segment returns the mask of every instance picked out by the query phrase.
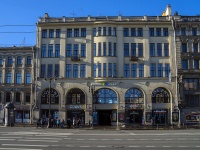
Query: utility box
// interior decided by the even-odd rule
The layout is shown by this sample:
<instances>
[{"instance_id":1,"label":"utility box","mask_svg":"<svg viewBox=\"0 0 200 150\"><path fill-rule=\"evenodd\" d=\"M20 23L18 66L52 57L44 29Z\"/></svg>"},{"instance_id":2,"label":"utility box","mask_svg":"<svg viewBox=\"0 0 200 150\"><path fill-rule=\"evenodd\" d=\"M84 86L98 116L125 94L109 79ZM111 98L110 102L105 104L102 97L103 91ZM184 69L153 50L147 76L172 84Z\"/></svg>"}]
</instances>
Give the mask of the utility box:
<instances>
[{"instance_id":1,"label":"utility box","mask_svg":"<svg viewBox=\"0 0 200 150\"><path fill-rule=\"evenodd\" d=\"M7 103L4 107L5 111L5 126L10 126L10 127L14 126L14 108L15 108L13 104L11 102Z\"/></svg>"}]
</instances>

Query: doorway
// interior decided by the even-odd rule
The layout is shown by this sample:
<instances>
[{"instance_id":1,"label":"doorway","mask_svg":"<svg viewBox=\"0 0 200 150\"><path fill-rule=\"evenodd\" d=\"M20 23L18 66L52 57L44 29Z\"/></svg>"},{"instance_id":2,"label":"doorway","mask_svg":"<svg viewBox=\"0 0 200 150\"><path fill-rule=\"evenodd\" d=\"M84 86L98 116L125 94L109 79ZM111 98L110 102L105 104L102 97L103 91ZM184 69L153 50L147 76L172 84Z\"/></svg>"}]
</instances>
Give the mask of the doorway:
<instances>
[{"instance_id":1,"label":"doorway","mask_svg":"<svg viewBox=\"0 0 200 150\"><path fill-rule=\"evenodd\" d=\"M110 110L100 110L98 111L99 117L99 125L102 126L110 126L111 124L111 119L112 111Z\"/></svg>"}]
</instances>

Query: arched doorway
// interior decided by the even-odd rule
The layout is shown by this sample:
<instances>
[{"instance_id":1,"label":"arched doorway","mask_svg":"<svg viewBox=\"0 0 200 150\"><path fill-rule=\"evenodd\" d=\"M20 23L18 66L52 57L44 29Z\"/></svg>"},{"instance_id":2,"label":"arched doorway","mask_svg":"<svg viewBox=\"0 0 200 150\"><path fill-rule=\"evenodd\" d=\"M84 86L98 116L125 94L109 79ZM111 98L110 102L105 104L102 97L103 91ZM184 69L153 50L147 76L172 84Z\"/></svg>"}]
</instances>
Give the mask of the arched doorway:
<instances>
[{"instance_id":1,"label":"arched doorway","mask_svg":"<svg viewBox=\"0 0 200 150\"><path fill-rule=\"evenodd\" d=\"M169 109L167 109L167 105L164 104L170 103L170 98L169 93L165 88L159 87L160 88L156 88L152 93L152 103L154 106L155 104L157 108L162 107L159 109L154 109L152 110L153 122L155 124L164 124L162 125L168 124Z\"/></svg>"},{"instance_id":2,"label":"arched doorway","mask_svg":"<svg viewBox=\"0 0 200 150\"><path fill-rule=\"evenodd\" d=\"M126 123L131 124L141 124L143 120L143 108L144 100L144 96L141 90L136 88L132 88L128 90L127 91L125 94L125 102L126 114L125 112Z\"/></svg>"},{"instance_id":3,"label":"arched doorway","mask_svg":"<svg viewBox=\"0 0 200 150\"><path fill-rule=\"evenodd\" d=\"M54 118L58 117L58 110L59 98L59 94L55 89L51 88L49 93L49 88L48 88L44 90L41 95L41 107L42 105L41 112L41 117L43 118L44 122L47 121L47 118Z\"/></svg>"},{"instance_id":4,"label":"arched doorway","mask_svg":"<svg viewBox=\"0 0 200 150\"><path fill-rule=\"evenodd\" d=\"M69 91L67 94L66 100L67 114L67 118L70 118L71 119L74 126L77 126L77 121L80 120L81 120L81 124L86 124L84 123L85 121L85 94L81 89L75 88L70 90Z\"/></svg>"},{"instance_id":5,"label":"arched doorway","mask_svg":"<svg viewBox=\"0 0 200 150\"><path fill-rule=\"evenodd\" d=\"M95 91L93 99L94 108L93 113L93 124L96 124L104 126L110 126L112 123L117 121L117 110L112 106L117 104L117 96L116 92L108 88L103 88L96 91Z\"/></svg>"}]
</instances>

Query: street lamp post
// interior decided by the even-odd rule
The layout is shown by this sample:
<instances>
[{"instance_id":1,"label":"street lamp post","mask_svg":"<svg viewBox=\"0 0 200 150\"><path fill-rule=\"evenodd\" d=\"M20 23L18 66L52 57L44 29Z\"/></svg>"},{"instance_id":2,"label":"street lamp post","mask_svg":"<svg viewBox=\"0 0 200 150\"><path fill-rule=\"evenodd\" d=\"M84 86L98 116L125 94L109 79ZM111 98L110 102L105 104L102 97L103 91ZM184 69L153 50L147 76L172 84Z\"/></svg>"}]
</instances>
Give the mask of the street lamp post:
<instances>
[{"instance_id":1,"label":"street lamp post","mask_svg":"<svg viewBox=\"0 0 200 150\"><path fill-rule=\"evenodd\" d=\"M94 111L93 113L94 109L93 111L94 106L93 108L94 102L93 100L95 91L95 86L91 84L89 86L89 91L92 95L92 128L93 130L94 118L94 113L93 115Z\"/></svg>"},{"instance_id":2,"label":"street lamp post","mask_svg":"<svg viewBox=\"0 0 200 150\"><path fill-rule=\"evenodd\" d=\"M51 111L50 113L51 107L51 84L52 80L56 80L56 78L50 77L48 78L44 78L44 81L49 81L49 93L48 97L49 101L49 105L48 110L49 108L48 113L48 123L47 128L48 128L52 127L50 125L50 121Z\"/></svg>"}]
</instances>

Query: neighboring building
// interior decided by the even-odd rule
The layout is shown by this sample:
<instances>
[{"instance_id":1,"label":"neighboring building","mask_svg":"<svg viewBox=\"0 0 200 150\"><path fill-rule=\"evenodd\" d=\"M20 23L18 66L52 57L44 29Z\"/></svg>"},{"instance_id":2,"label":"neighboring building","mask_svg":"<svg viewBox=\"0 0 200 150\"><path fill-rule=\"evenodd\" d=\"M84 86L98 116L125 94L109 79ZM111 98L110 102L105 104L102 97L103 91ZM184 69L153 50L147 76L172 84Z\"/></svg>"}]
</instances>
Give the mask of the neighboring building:
<instances>
[{"instance_id":1,"label":"neighboring building","mask_svg":"<svg viewBox=\"0 0 200 150\"><path fill-rule=\"evenodd\" d=\"M34 118L48 118L50 109L51 117L63 119L71 118L71 120L80 118L83 124L87 124L93 119L93 125L115 125L119 122L130 124L151 124L151 118L154 124L167 125L174 123L178 124L177 108L178 104L177 96L176 75L175 41L171 11L171 7L167 6L167 14L164 16L142 16L138 17L132 16L125 17L123 16L81 17L71 18L63 17L59 18L51 17L46 13L44 17L40 18L37 23L37 40L38 56L36 69L37 75L35 98L37 103L37 109L34 110ZM49 96L49 89L51 89L51 96Z\"/></svg>"},{"instance_id":2,"label":"neighboring building","mask_svg":"<svg viewBox=\"0 0 200 150\"><path fill-rule=\"evenodd\" d=\"M177 62L178 72L178 80L179 102L179 106L181 113L181 123L194 124L199 124L200 106L200 47L200 16L179 16L177 12L174 17L175 21L176 39Z\"/></svg>"},{"instance_id":3,"label":"neighboring building","mask_svg":"<svg viewBox=\"0 0 200 150\"><path fill-rule=\"evenodd\" d=\"M32 83L33 83L34 75L34 59L35 47L19 47L13 46L15 47L0 47L0 119L4 118L4 107L6 103L11 102L14 104L15 108L15 114L14 112L15 120L13 120L17 123L31 123L32 107L33 101L32 92L34 87Z\"/></svg>"}]
</instances>

